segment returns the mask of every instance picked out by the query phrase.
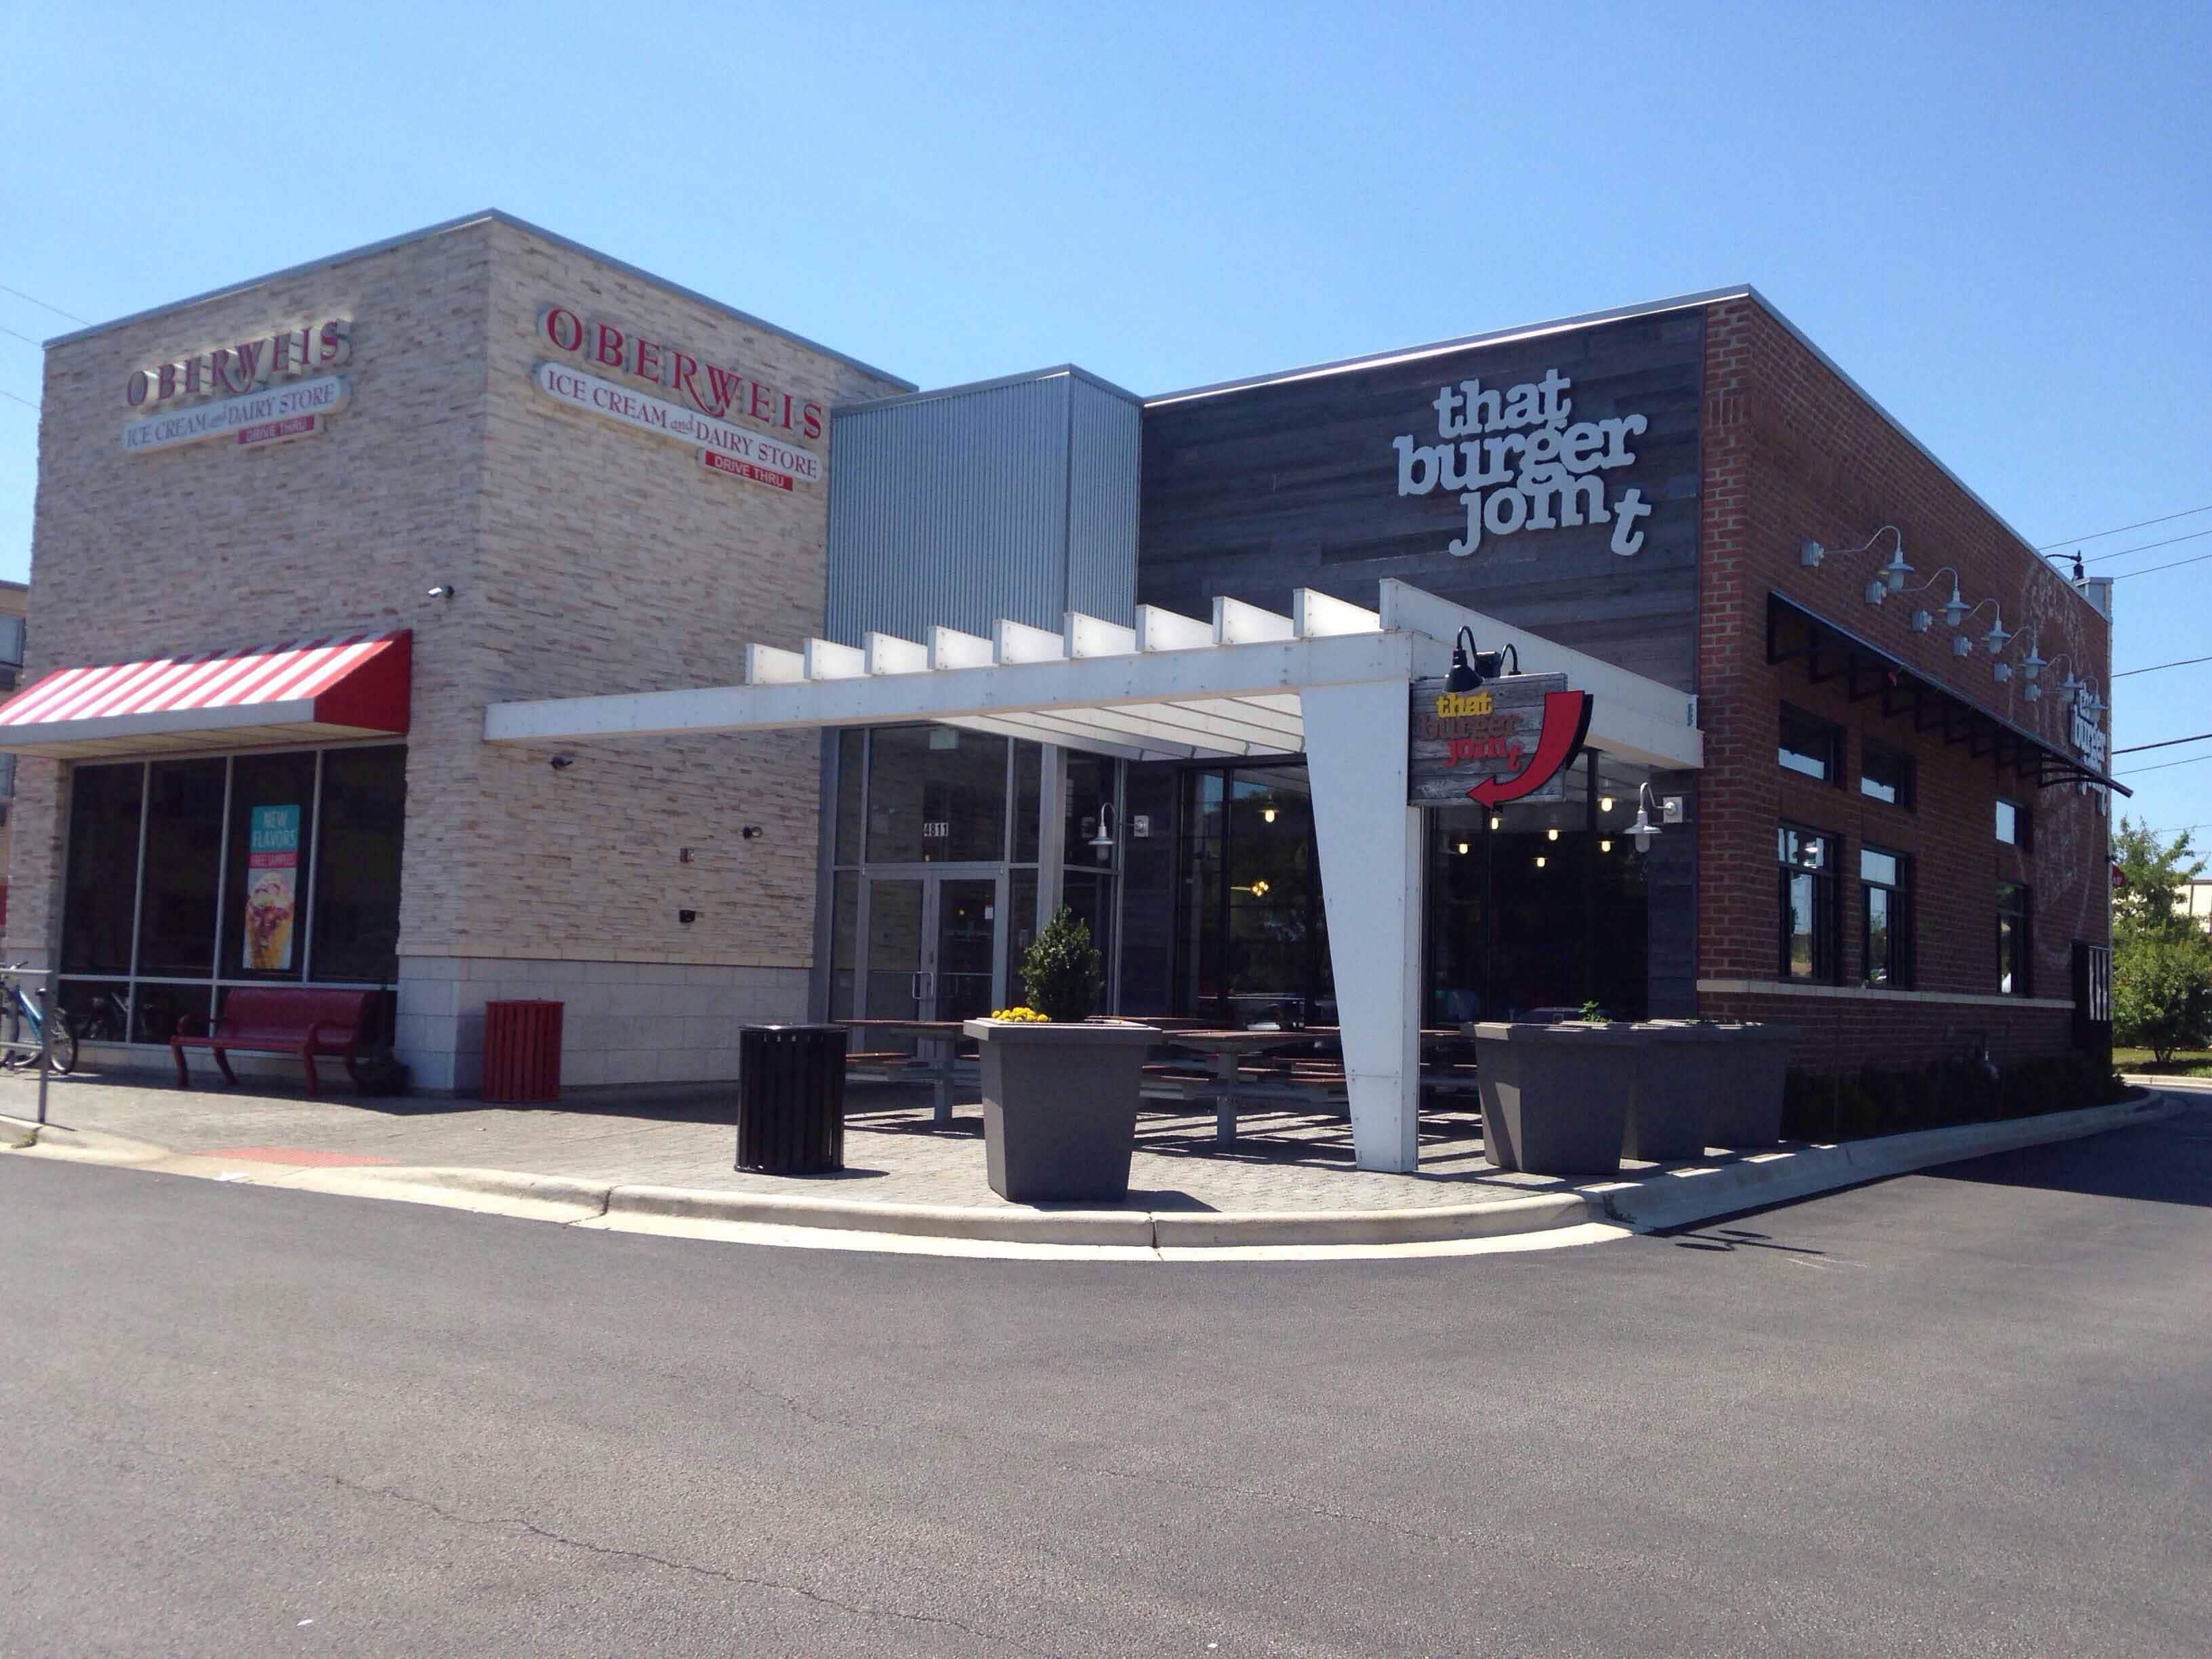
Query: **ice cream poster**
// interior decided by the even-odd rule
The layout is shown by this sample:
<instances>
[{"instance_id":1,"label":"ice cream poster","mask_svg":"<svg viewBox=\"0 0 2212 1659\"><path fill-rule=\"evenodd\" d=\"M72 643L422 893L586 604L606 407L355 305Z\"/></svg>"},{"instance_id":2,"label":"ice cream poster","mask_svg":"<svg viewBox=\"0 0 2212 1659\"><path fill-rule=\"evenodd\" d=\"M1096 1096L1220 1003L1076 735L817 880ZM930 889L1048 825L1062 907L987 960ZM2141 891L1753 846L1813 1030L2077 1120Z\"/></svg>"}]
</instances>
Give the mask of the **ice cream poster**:
<instances>
[{"instance_id":1,"label":"ice cream poster","mask_svg":"<svg viewBox=\"0 0 2212 1659\"><path fill-rule=\"evenodd\" d=\"M244 967L249 970L289 970L293 965L294 936L296 916L301 808L297 805L253 807L251 811L246 873Z\"/></svg>"}]
</instances>

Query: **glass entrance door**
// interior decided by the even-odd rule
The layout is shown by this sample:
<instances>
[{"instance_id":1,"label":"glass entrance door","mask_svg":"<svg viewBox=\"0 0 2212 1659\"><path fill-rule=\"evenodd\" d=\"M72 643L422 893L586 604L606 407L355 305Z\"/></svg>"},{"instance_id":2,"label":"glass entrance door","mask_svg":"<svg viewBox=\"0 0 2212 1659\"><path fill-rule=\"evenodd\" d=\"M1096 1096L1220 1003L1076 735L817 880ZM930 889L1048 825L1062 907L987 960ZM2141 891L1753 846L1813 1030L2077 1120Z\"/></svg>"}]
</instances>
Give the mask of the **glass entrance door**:
<instances>
[{"instance_id":1,"label":"glass entrance door","mask_svg":"<svg viewBox=\"0 0 2212 1659\"><path fill-rule=\"evenodd\" d=\"M932 871L921 874L869 875L866 878L862 1017L873 1018L954 1020L987 1015L999 1002L994 976L1006 911L1000 873L956 874Z\"/></svg>"},{"instance_id":2,"label":"glass entrance door","mask_svg":"<svg viewBox=\"0 0 2212 1659\"><path fill-rule=\"evenodd\" d=\"M994 968L1000 954L996 947L1000 911L998 878L938 878L933 881L935 903L934 952L929 975L934 1019L965 1019L989 1015L994 1008Z\"/></svg>"}]
</instances>

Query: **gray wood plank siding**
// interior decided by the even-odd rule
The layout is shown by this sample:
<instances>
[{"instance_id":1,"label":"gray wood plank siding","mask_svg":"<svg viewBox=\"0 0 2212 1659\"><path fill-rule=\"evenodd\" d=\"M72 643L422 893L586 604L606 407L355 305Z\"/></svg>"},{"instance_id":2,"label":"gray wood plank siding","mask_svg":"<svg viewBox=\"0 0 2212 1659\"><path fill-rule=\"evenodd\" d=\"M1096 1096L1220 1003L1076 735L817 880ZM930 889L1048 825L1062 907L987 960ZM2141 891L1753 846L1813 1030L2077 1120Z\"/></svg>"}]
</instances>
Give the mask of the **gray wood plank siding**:
<instances>
[{"instance_id":1,"label":"gray wood plank siding","mask_svg":"<svg viewBox=\"0 0 2212 1659\"><path fill-rule=\"evenodd\" d=\"M1146 405L1137 599L1202 617L1219 594L1287 611L1292 588L1307 586L1371 607L1380 578L1395 576L1686 690L1694 689L1703 313L1692 309ZM1426 495L1401 495L1401 436L1417 447L1440 446L1438 391L1476 380L1486 392L1541 381L1550 369L1568 380L1569 422L1644 416L1644 430L1621 436L1634 462L1596 471L1610 508L1632 488L1652 510L1633 525L1644 538L1632 556L1613 551L1613 521L1485 534L1470 556L1453 556L1448 545L1466 535L1468 510L1443 479Z\"/></svg>"}]
</instances>

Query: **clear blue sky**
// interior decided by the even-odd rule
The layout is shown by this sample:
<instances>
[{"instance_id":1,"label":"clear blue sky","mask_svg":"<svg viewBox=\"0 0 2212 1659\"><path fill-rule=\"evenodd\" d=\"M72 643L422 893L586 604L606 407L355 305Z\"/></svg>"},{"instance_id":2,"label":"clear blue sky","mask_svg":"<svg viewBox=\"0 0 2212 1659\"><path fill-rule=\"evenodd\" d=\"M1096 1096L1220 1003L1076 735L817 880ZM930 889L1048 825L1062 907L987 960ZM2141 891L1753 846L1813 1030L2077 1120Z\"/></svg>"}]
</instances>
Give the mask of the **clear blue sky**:
<instances>
[{"instance_id":1,"label":"clear blue sky","mask_svg":"<svg viewBox=\"0 0 2212 1659\"><path fill-rule=\"evenodd\" d=\"M2203 391L2212 378L2212 7L2174 4L1164 6L720 5L360 6L328 22L295 6L0 7L0 283L97 321L491 205L505 209L929 386L1070 360L1146 393L1749 280L2036 544L2212 505ZM0 292L0 575L27 569L37 431L39 340L72 325ZM2119 668L2210 653L2211 560L2118 584ZM2119 744L2212 730L2212 663L2118 681ZM2154 826L2212 825L2212 761L2138 775L2139 809ZM2212 528L2211 511L2082 546L2102 554ZM2212 550L2205 536L2103 564L2126 571Z\"/></svg>"}]
</instances>

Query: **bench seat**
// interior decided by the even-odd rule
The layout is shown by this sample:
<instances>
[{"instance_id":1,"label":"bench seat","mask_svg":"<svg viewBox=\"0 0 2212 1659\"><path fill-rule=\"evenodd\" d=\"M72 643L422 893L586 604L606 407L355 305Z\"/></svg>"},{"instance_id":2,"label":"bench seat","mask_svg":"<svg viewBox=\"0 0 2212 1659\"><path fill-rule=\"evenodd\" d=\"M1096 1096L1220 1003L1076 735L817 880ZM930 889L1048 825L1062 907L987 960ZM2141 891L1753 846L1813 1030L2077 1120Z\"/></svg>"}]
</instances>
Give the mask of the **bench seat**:
<instances>
[{"instance_id":1,"label":"bench seat","mask_svg":"<svg viewBox=\"0 0 2212 1659\"><path fill-rule=\"evenodd\" d=\"M227 1057L230 1050L295 1055L302 1064L308 1094L318 1094L319 1080L315 1063L317 1054L340 1058L357 1092L361 1085L357 1065L363 1038L371 1019L373 992L319 988L249 986L233 988L225 996L222 1013L212 1031L203 1030L204 1022L191 1015L182 1018L169 1042L180 1088L191 1086L185 1050L191 1047L210 1051L225 1081L234 1087L238 1081Z\"/></svg>"}]
</instances>

